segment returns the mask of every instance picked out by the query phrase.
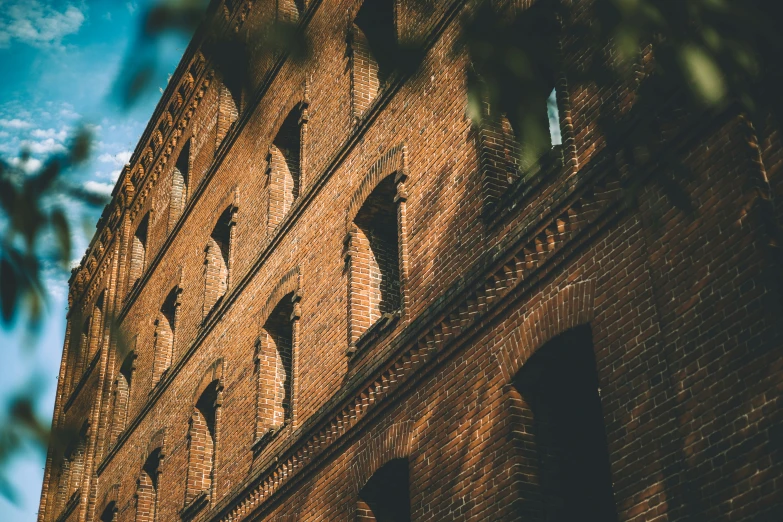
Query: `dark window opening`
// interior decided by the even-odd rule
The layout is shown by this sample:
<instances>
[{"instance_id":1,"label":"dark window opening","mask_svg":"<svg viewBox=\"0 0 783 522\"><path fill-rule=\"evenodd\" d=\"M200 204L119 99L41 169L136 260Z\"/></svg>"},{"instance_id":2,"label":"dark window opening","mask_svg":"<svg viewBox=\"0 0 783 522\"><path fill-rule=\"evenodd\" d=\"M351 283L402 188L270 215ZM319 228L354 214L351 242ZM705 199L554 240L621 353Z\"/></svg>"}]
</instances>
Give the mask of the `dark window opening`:
<instances>
[{"instance_id":1,"label":"dark window opening","mask_svg":"<svg viewBox=\"0 0 783 522\"><path fill-rule=\"evenodd\" d=\"M154 346L153 377L153 385L157 383L169 368L173 359L173 352L176 329L176 312L179 288L175 287L169 293L161 307L156 323Z\"/></svg>"},{"instance_id":2,"label":"dark window opening","mask_svg":"<svg viewBox=\"0 0 783 522\"><path fill-rule=\"evenodd\" d=\"M363 279L367 289L366 295L371 325L385 313L394 313L400 309L400 282L397 210L394 201L396 190L393 176L389 176L374 189L357 214L354 222L359 230L359 248L360 258L356 264L359 271L358 276Z\"/></svg>"},{"instance_id":3,"label":"dark window opening","mask_svg":"<svg viewBox=\"0 0 783 522\"><path fill-rule=\"evenodd\" d=\"M203 494L209 494L211 490L215 449L218 392L219 382L214 380L205 390L197 401L190 423L189 438L189 460L186 489L186 505Z\"/></svg>"},{"instance_id":4,"label":"dark window opening","mask_svg":"<svg viewBox=\"0 0 783 522\"><path fill-rule=\"evenodd\" d=\"M228 289L231 231L233 223L233 210L230 206L221 215L212 232L206 251L204 310L205 317L222 298Z\"/></svg>"},{"instance_id":5,"label":"dark window opening","mask_svg":"<svg viewBox=\"0 0 783 522\"><path fill-rule=\"evenodd\" d=\"M357 522L407 522L411 521L410 510L409 475L408 460L403 458L391 460L375 472L359 493L359 501L357 505Z\"/></svg>"},{"instance_id":6,"label":"dark window opening","mask_svg":"<svg viewBox=\"0 0 783 522\"><path fill-rule=\"evenodd\" d=\"M395 21L395 0L367 0L362 5L354 21L350 35L352 107L353 119L359 119L372 104L378 94L388 82L397 65L399 53Z\"/></svg>"},{"instance_id":7,"label":"dark window opening","mask_svg":"<svg viewBox=\"0 0 783 522\"><path fill-rule=\"evenodd\" d=\"M539 461L539 481L545 520L564 521L587 519L606 521L617 521L613 497L609 458L590 326L581 326L570 330L549 341L530 358L515 378L515 385L532 411L536 450Z\"/></svg>"},{"instance_id":8,"label":"dark window opening","mask_svg":"<svg viewBox=\"0 0 783 522\"><path fill-rule=\"evenodd\" d=\"M177 159L176 164L172 173L172 180L170 204L169 226L169 230L172 229L183 212L187 201L188 184L189 176L190 139L184 145Z\"/></svg>"},{"instance_id":9,"label":"dark window opening","mask_svg":"<svg viewBox=\"0 0 783 522\"><path fill-rule=\"evenodd\" d=\"M278 225L289 211L295 200L299 197L301 180L301 131L300 122L301 110L293 109L282 124L270 148L269 167L269 185L270 189L269 198L269 217L270 229Z\"/></svg>"},{"instance_id":10,"label":"dark window opening","mask_svg":"<svg viewBox=\"0 0 783 522\"><path fill-rule=\"evenodd\" d=\"M289 293L281 299L268 318L261 333L258 375L258 387L259 399L258 403L259 435L263 435L267 430L278 428L292 420L293 375L292 370L293 335L293 316L294 312L293 293Z\"/></svg>"},{"instance_id":11,"label":"dark window opening","mask_svg":"<svg viewBox=\"0 0 783 522\"><path fill-rule=\"evenodd\" d=\"M354 22L365 38L371 54L377 64L377 74L379 82L382 86L388 79L390 74L395 67L395 62L398 50L398 45L395 22L395 0L365 0L355 18Z\"/></svg>"},{"instance_id":12,"label":"dark window opening","mask_svg":"<svg viewBox=\"0 0 783 522\"><path fill-rule=\"evenodd\" d=\"M131 254L129 278L131 286L135 285L138 280L142 275L145 268L149 217L149 212L139 224L133 237L133 241L131 250Z\"/></svg>"},{"instance_id":13,"label":"dark window opening","mask_svg":"<svg viewBox=\"0 0 783 522\"><path fill-rule=\"evenodd\" d=\"M155 522L156 517L158 494L158 485L159 467L161 458L160 447L150 454L143 465L137 484L137 491L136 522Z\"/></svg>"},{"instance_id":14,"label":"dark window opening","mask_svg":"<svg viewBox=\"0 0 783 522\"><path fill-rule=\"evenodd\" d=\"M112 501L107 505L103 511L100 516L100 522L114 522L117 511L117 507L116 502Z\"/></svg>"}]
</instances>

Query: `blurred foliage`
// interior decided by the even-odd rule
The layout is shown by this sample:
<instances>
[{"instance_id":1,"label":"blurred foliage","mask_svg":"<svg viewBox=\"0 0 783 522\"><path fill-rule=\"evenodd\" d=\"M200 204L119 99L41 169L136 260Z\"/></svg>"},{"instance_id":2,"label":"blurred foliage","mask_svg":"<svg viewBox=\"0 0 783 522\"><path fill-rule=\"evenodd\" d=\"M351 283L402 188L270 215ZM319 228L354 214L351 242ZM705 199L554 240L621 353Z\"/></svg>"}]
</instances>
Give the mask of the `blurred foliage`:
<instances>
[{"instance_id":1,"label":"blurred foliage","mask_svg":"<svg viewBox=\"0 0 783 522\"><path fill-rule=\"evenodd\" d=\"M689 174L662 148L655 108L666 104L673 94L684 94L693 113L719 110L731 103L738 104L760 131L770 117L776 125L783 121L783 98L776 93L783 77L781 0L593 0L591 17L568 27L569 36L587 38L583 56L579 64L562 64L559 53L560 23L571 16L559 1L538 0L532 8L516 16L503 0L488 0L479 2L462 21L464 30L455 52L468 52L471 64L468 74L468 112L475 121L507 115L516 133L524 163L543 155L550 145L545 107L553 82L565 74L571 86L586 85L607 88L634 76L642 47L654 43L655 74L646 78L638 91L637 111L623 120L606 113L598 123L611 145L627 152L626 157L640 167L654 161L665 166L657 180L679 208L689 208L690 201L677 180ZM8 327L24 307L35 324L46 302L46 290L41 278L42 267L51 261L65 268L70 259L72 230L58 195L67 195L95 206L106 201L75 187L64 174L87 158L90 139L85 130L73 137L69 152L50 158L37 173L26 174L23 167L31 156L23 151L18 162L0 162L0 326ZM158 68L159 41L173 34L189 40L209 12L207 0L166 0L152 6L141 18L136 39L117 78L114 92L122 107L131 107L150 87ZM278 21L270 26L255 29L259 34L210 32L204 35L202 51L221 77L251 94L250 59L249 40L274 56L286 53L295 60L307 59L312 47L294 22ZM23 388L11 402L6 420L0 420L0 495L14 499L12 487L2 473L12 457L28 443L45 450L50 440L48 429L33 414L36 386ZM421 49L393 45L381 51L401 75L415 71L423 55ZM408 0L421 3L422 13L431 7L431 0Z\"/></svg>"},{"instance_id":2,"label":"blurred foliage","mask_svg":"<svg viewBox=\"0 0 783 522\"><path fill-rule=\"evenodd\" d=\"M523 165L542 155L549 146L548 125L542 110L549 91L561 76L566 76L570 87L591 86L606 94L620 83L638 78L642 49L651 44L655 72L645 77L637 91L637 99L632 113L620 119L609 110L601 111L597 124L609 145L624 151L632 166L645 166L653 158L664 168L657 178L677 206L687 208L690 204L677 186L685 174L661 146L661 131L657 117L660 111L670 108L673 96L684 98L679 107L694 115L705 115L735 104L748 115L759 133L765 130L769 117L778 128L783 118L783 99L776 93L783 75L783 32L779 31L783 20L783 5L777 0L593 0L588 15L573 21L573 8L565 7L561 1L539 0L519 15L513 14L512 2L485 0L464 22L464 31L458 49L466 48L472 62L468 77L470 116L476 121L507 116L519 142ZM583 46L578 63L563 63L559 41L562 36L578 40ZM560 29L567 26L567 35Z\"/></svg>"}]
</instances>

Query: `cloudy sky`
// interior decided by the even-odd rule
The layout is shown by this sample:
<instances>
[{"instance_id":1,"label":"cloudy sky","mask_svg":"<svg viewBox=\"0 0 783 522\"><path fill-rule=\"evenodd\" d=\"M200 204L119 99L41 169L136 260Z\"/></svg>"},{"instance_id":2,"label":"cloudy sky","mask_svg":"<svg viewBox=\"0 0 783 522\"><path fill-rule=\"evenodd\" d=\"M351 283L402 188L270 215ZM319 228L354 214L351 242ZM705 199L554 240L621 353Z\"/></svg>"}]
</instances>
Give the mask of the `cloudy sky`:
<instances>
[{"instance_id":1,"label":"cloudy sky","mask_svg":"<svg viewBox=\"0 0 783 522\"><path fill-rule=\"evenodd\" d=\"M25 149L31 153L30 160L21 167L32 172L50 154L62 151L78 125L86 125L93 131L93 148L90 161L76 172L68 173L72 181L93 192L109 193L122 167L128 160L165 86L168 74L173 71L187 43L181 38L170 37L152 50L158 66L153 84L143 98L129 109L123 109L112 94L120 71L128 56L138 54L137 32L143 12L152 0L85 0L55 1L33 0L0 0L0 158L18 165L20 152ZM65 328L67 271L47 266L44 279L51 295L42 330L32 338L21 323L6 331L0 330L0 346L6 359L0 367L0 412L4 412L7 399L21 386L33 386L39 394L37 409L42 418L50 419ZM4 521L35 521L43 475L44 455L32 449L14 461L11 473L21 497L17 506L0 496L0 512ZM74 262L79 262L101 210L86 208L74 201L65 201L74 229Z\"/></svg>"}]
</instances>

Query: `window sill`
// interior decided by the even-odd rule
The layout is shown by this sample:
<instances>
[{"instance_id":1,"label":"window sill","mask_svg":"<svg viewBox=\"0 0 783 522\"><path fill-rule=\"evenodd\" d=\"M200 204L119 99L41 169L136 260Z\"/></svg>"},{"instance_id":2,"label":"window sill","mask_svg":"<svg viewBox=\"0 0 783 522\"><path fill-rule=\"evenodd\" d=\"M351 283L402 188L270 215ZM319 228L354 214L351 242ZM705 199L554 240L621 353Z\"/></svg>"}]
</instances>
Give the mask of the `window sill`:
<instances>
[{"instance_id":1,"label":"window sill","mask_svg":"<svg viewBox=\"0 0 783 522\"><path fill-rule=\"evenodd\" d=\"M208 491L202 491L193 499L187 504L183 508L180 512L181 518L187 520L192 518L209 503Z\"/></svg>"},{"instance_id":2,"label":"window sill","mask_svg":"<svg viewBox=\"0 0 783 522\"><path fill-rule=\"evenodd\" d=\"M401 311L397 310L391 313L385 313L372 325L353 343L346 349L346 354L350 359L366 349L366 347L377 342L388 334L392 330L394 325L398 322L401 315Z\"/></svg>"},{"instance_id":3,"label":"window sill","mask_svg":"<svg viewBox=\"0 0 783 522\"><path fill-rule=\"evenodd\" d=\"M287 421L285 423L277 427L271 428L267 428L265 432L255 439L255 441L250 445L254 455L258 454L288 426L291 422Z\"/></svg>"}]
</instances>

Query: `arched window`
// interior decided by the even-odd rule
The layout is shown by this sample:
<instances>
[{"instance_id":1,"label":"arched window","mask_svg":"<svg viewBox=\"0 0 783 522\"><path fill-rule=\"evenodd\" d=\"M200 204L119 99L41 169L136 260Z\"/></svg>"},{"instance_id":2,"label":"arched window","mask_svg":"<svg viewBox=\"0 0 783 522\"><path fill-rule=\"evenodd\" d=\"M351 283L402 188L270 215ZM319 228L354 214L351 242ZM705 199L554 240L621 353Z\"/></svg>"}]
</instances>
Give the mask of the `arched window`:
<instances>
[{"instance_id":1,"label":"arched window","mask_svg":"<svg viewBox=\"0 0 783 522\"><path fill-rule=\"evenodd\" d=\"M299 318L297 305L298 295L292 291L281 299L270 314L263 327L257 344L256 361L257 383L257 440L258 442L293 420L293 359L297 335L297 322Z\"/></svg>"},{"instance_id":2,"label":"arched window","mask_svg":"<svg viewBox=\"0 0 783 522\"><path fill-rule=\"evenodd\" d=\"M365 0L362 5L353 23L349 40L351 63L352 110L354 118L360 118L370 106L379 92L387 83L394 69L398 48L398 43L395 22L395 0Z\"/></svg>"},{"instance_id":3,"label":"arched window","mask_svg":"<svg viewBox=\"0 0 783 522\"><path fill-rule=\"evenodd\" d=\"M220 403L220 380L214 380L206 387L197 401L191 417L188 435L188 445L189 459L188 463L185 502L186 510L198 510L209 502L212 490L216 444L216 434L217 414Z\"/></svg>"},{"instance_id":4,"label":"arched window","mask_svg":"<svg viewBox=\"0 0 783 522\"><path fill-rule=\"evenodd\" d=\"M218 147L243 110L243 95L249 62L245 45L236 38L230 38L213 44L210 52L213 56L213 62L218 63L222 79L222 83L219 89L216 148Z\"/></svg>"},{"instance_id":5,"label":"arched window","mask_svg":"<svg viewBox=\"0 0 783 522\"><path fill-rule=\"evenodd\" d=\"M409 464L407 459L402 458L391 460L377 470L360 491L357 505L356 520L360 522L407 522L411 521L410 508L409 475Z\"/></svg>"},{"instance_id":6,"label":"arched window","mask_svg":"<svg viewBox=\"0 0 783 522\"><path fill-rule=\"evenodd\" d=\"M85 456L87 441L88 423L85 421L78 433L77 438L68 454L69 468L66 501L74 494L81 490L82 485L85 475Z\"/></svg>"},{"instance_id":7,"label":"arched window","mask_svg":"<svg viewBox=\"0 0 783 522\"><path fill-rule=\"evenodd\" d=\"M399 315L401 307L400 261L399 250L398 215L395 197L397 190L393 174L385 178L377 185L364 202L353 221L353 227L350 233L349 312L350 341L353 347L362 335L371 327L379 323L381 319L390 319Z\"/></svg>"},{"instance_id":8,"label":"arched window","mask_svg":"<svg viewBox=\"0 0 783 522\"><path fill-rule=\"evenodd\" d=\"M514 431L516 439L515 450L519 463L518 469L538 470L538 491L534 499L535 483L531 484L529 472L520 472L516 484L520 487L517 512L542 511L542 518L548 520L579 520L584 519L608 521L617 520L613 496L607 444L590 327L586 325L571 329L549 341L530 357L514 379L514 385L518 393Z\"/></svg>"},{"instance_id":9,"label":"arched window","mask_svg":"<svg viewBox=\"0 0 783 522\"><path fill-rule=\"evenodd\" d=\"M204 297L203 316L206 317L213 308L222 298L228 289L229 280L231 237L234 220L235 207L231 206L225 210L218 220L211 234L206 248Z\"/></svg>"},{"instance_id":10,"label":"arched window","mask_svg":"<svg viewBox=\"0 0 783 522\"><path fill-rule=\"evenodd\" d=\"M136 356L135 352L130 352L123 361L114 384L114 393L112 409L112 415L111 432L109 440L110 444L114 444L124 429L126 425L133 380L133 375L135 371L135 364Z\"/></svg>"},{"instance_id":11,"label":"arched window","mask_svg":"<svg viewBox=\"0 0 783 522\"><path fill-rule=\"evenodd\" d=\"M84 325L85 330L83 332L84 349L82 351L83 360L81 366L82 370L86 369L90 362L92 357L97 351L100 345L103 334L103 312L105 301L105 289L99 296L93 308L93 312Z\"/></svg>"},{"instance_id":12,"label":"arched window","mask_svg":"<svg viewBox=\"0 0 783 522\"><path fill-rule=\"evenodd\" d=\"M561 153L557 149L562 143L558 90L559 38L561 27L557 17L555 3L549 0L541 0L523 9L520 5L508 11L514 17L509 22L515 36L514 45L529 54L526 76L509 87L495 77L495 85L501 88L485 91L492 100L485 103L479 133L483 196L487 211L493 209L510 187L541 169L562 163ZM484 71L478 62L476 85L486 85L481 78L482 71L493 75L492 71Z\"/></svg>"},{"instance_id":13,"label":"arched window","mask_svg":"<svg viewBox=\"0 0 783 522\"><path fill-rule=\"evenodd\" d=\"M270 148L268 158L269 214L268 221L270 231L274 229L283 219L299 195L301 180L301 157L302 141L300 120L301 114L301 108L295 108L288 115L281 126Z\"/></svg>"},{"instance_id":14,"label":"arched window","mask_svg":"<svg viewBox=\"0 0 783 522\"><path fill-rule=\"evenodd\" d=\"M129 287L132 288L141 276L145 268L149 217L149 213L147 213L137 227L132 240L131 253L129 272Z\"/></svg>"},{"instance_id":15,"label":"arched window","mask_svg":"<svg viewBox=\"0 0 783 522\"><path fill-rule=\"evenodd\" d=\"M185 143L178 157L174 168L172 172L172 181L169 214L168 230L172 230L184 210L187 201L190 160L190 148L191 140L189 139Z\"/></svg>"},{"instance_id":16,"label":"arched window","mask_svg":"<svg viewBox=\"0 0 783 522\"><path fill-rule=\"evenodd\" d=\"M75 447L67 448L63 458L58 485L56 504L56 511L59 512L64 508L70 497L70 477L72 469L72 460Z\"/></svg>"},{"instance_id":17,"label":"arched window","mask_svg":"<svg viewBox=\"0 0 783 522\"><path fill-rule=\"evenodd\" d=\"M82 323L79 340L79 349L75 359L75 369L72 382L72 387L78 383L86 367L89 357L91 333L92 321L92 316L88 315Z\"/></svg>"},{"instance_id":18,"label":"arched window","mask_svg":"<svg viewBox=\"0 0 783 522\"><path fill-rule=\"evenodd\" d=\"M159 447L147 457L137 481L136 500L136 515L135 522L155 522L158 499L158 487L159 469L161 458L161 451Z\"/></svg>"},{"instance_id":19,"label":"arched window","mask_svg":"<svg viewBox=\"0 0 783 522\"><path fill-rule=\"evenodd\" d=\"M177 313L179 306L179 298L180 290L178 286L171 290L161 306L158 316L155 322L154 345L153 375L152 382L153 386L158 383L170 366L173 360L174 348L177 320Z\"/></svg>"},{"instance_id":20,"label":"arched window","mask_svg":"<svg viewBox=\"0 0 783 522\"><path fill-rule=\"evenodd\" d=\"M108 503L101 513L99 518L100 522L115 522L118 509L116 502L112 501L113 502Z\"/></svg>"}]
</instances>

